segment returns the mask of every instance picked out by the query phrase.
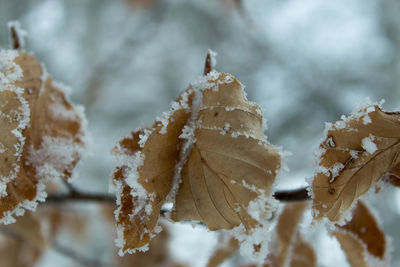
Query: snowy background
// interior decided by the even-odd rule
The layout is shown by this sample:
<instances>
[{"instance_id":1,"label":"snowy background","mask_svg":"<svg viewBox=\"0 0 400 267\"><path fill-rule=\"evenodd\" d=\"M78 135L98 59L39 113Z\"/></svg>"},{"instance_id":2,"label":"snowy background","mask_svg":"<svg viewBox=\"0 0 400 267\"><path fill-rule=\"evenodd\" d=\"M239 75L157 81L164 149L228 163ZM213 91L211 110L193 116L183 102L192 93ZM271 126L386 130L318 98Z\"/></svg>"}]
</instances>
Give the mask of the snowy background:
<instances>
[{"instance_id":1,"label":"snowy background","mask_svg":"<svg viewBox=\"0 0 400 267\"><path fill-rule=\"evenodd\" d=\"M305 185L305 178L313 177L313 150L318 146L326 122L335 122L343 114L349 114L358 103L364 103L367 96L373 101L386 100L384 108L391 111L400 109L400 2L396 0L354 0L350 1L290 0L247 1L223 0L136 0L118 1L96 0L46 0L42 1L20 0L0 0L0 46L9 48L8 20L18 20L28 33L26 49L36 54L52 76L72 88L72 101L85 105L93 141L91 155L84 160L79 168L79 173L74 182L77 187L96 192L108 192L109 176L112 169L111 158L108 152L121 137L140 126L152 124L154 118L169 108L169 104L192 81L202 74L206 50L210 48L218 53L217 70L233 74L245 85L249 100L255 101L264 108L268 124L267 134L269 141L294 154L286 160L291 172L282 172L279 177L279 188L294 188ZM194 266L203 266L217 241L215 233L211 233L200 227L177 224L171 227L171 253L176 260ZM83 204L68 207L89 214L92 227L86 237L78 242L68 235L60 235L60 242L67 246L72 246L89 257L96 257L105 262L111 262L115 252L112 244L113 233L107 234L107 228L96 205ZM400 190L389 188L370 201L380 215L386 233L393 238L393 251L400 251L400 232L398 228L400 213ZM319 266L346 266L344 257L337 242L320 229L309 230L305 222L302 230L317 250ZM66 266L77 266L74 262L51 249L42 258L38 266ZM392 253L392 266L400 266L400 253ZM244 260L237 255L225 266L235 266Z\"/></svg>"}]
</instances>

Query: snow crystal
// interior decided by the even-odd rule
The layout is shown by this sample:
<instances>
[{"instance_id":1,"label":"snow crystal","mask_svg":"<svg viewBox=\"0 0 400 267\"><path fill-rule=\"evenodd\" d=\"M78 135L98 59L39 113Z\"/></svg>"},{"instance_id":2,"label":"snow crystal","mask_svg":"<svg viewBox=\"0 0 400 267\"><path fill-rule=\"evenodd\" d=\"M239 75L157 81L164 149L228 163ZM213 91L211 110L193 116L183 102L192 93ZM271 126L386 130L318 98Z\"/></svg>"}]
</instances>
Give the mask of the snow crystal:
<instances>
[{"instance_id":1,"label":"snow crystal","mask_svg":"<svg viewBox=\"0 0 400 267\"><path fill-rule=\"evenodd\" d=\"M172 102L170 110L166 112L163 112L161 116L156 118L156 122L160 122L163 127L160 129L159 133L161 134L165 134L170 120L173 113L178 110L183 109L189 109L189 105L188 100L189 102L189 95L194 91L192 90L187 90L181 94L181 100L180 98L179 102L175 101Z\"/></svg>"},{"instance_id":2,"label":"snow crystal","mask_svg":"<svg viewBox=\"0 0 400 267\"><path fill-rule=\"evenodd\" d=\"M38 178L42 177L51 178L58 177L62 178L66 175L62 172L67 165L72 167L77 158L84 152L85 148L80 144L76 144L72 138L56 137L47 136L43 136L41 145L39 149L35 149L31 148L31 151L28 160L32 165L36 167Z\"/></svg>"},{"instance_id":3,"label":"snow crystal","mask_svg":"<svg viewBox=\"0 0 400 267\"><path fill-rule=\"evenodd\" d=\"M354 150L350 150L350 156L351 154L352 158L357 159L358 157L359 151Z\"/></svg>"},{"instance_id":4,"label":"snow crystal","mask_svg":"<svg viewBox=\"0 0 400 267\"><path fill-rule=\"evenodd\" d=\"M143 131L144 132L143 134L139 134L139 137L140 139L138 143L141 148L143 148L148 138L151 134L154 131L149 130L145 128Z\"/></svg>"},{"instance_id":5,"label":"snow crystal","mask_svg":"<svg viewBox=\"0 0 400 267\"><path fill-rule=\"evenodd\" d=\"M371 154L375 153L377 149L378 149L376 145L373 141L374 139L375 141L375 135L374 137L371 133L369 136L370 137L363 138L362 141L362 145L363 149L364 149L370 154Z\"/></svg>"},{"instance_id":6,"label":"snow crystal","mask_svg":"<svg viewBox=\"0 0 400 267\"><path fill-rule=\"evenodd\" d=\"M85 117L83 115L83 112L78 112L73 108L67 108L63 101L62 97L58 96L52 95L52 102L49 107L51 111L51 115L53 119L58 119L68 121L75 121ZM56 86L54 82L53 82L52 86L58 89L60 88L58 84ZM67 100L69 100L68 99L67 95L64 95ZM78 106L82 109L84 107L80 106Z\"/></svg>"},{"instance_id":7,"label":"snow crystal","mask_svg":"<svg viewBox=\"0 0 400 267\"><path fill-rule=\"evenodd\" d=\"M36 208L38 204L38 202L44 202L47 196L47 194L45 190L46 187L43 181L39 180L37 184L36 185L36 194L35 198L31 201L27 200L25 200L17 204L17 206L12 210L3 213L2 219L0 219L0 224L10 224L15 222L16 221L14 217L12 216L20 216L24 215L25 211L25 209L28 210L32 211L36 210Z\"/></svg>"},{"instance_id":8,"label":"snow crystal","mask_svg":"<svg viewBox=\"0 0 400 267\"><path fill-rule=\"evenodd\" d=\"M19 55L18 51L14 50L0 50L0 85L4 85L11 84L18 80L20 80L23 76L22 70L20 66L14 62L14 59Z\"/></svg>"},{"instance_id":9,"label":"snow crystal","mask_svg":"<svg viewBox=\"0 0 400 267\"><path fill-rule=\"evenodd\" d=\"M210 56L211 62L211 66L212 68L210 69L214 69L217 63L217 62L216 58L218 54L216 54L218 53L210 49L208 49L208 53Z\"/></svg>"},{"instance_id":10,"label":"snow crystal","mask_svg":"<svg viewBox=\"0 0 400 267\"><path fill-rule=\"evenodd\" d=\"M209 88L216 88L215 84L215 80L217 80L221 74L221 73L218 72L214 70L211 71L211 72L204 76L200 76L197 80L191 83L191 87L195 90L197 90L201 92Z\"/></svg>"},{"instance_id":11,"label":"snow crystal","mask_svg":"<svg viewBox=\"0 0 400 267\"><path fill-rule=\"evenodd\" d=\"M181 171L189 156L193 146L196 141L195 136L196 122L202 101L202 94L199 90L195 90L191 92L195 94L192 101L191 111L191 115L187 123L182 130L182 132L179 138L185 140L181 148L178 162L175 166L174 172L173 183L171 189L166 198L166 202L170 202L175 204L175 200L177 192L178 192L179 186L182 181L181 175ZM165 215L169 217L172 210ZM208 76L203 77L209 77Z\"/></svg>"},{"instance_id":12,"label":"snow crystal","mask_svg":"<svg viewBox=\"0 0 400 267\"><path fill-rule=\"evenodd\" d=\"M264 223L259 227L251 229L246 232L245 227L241 224L230 231L233 235L240 243L240 254L248 257L258 263L263 263L265 259L266 255L268 255L269 249L268 245L269 245L271 238L271 228L268 223ZM257 252L255 248L255 247L257 247Z\"/></svg>"},{"instance_id":13,"label":"snow crystal","mask_svg":"<svg viewBox=\"0 0 400 267\"><path fill-rule=\"evenodd\" d=\"M329 168L329 170L331 174L331 178L329 182L330 183L334 182L335 179L338 175L339 177L340 172L344 167L344 165L342 163L338 162L337 161L334 165Z\"/></svg>"}]
</instances>

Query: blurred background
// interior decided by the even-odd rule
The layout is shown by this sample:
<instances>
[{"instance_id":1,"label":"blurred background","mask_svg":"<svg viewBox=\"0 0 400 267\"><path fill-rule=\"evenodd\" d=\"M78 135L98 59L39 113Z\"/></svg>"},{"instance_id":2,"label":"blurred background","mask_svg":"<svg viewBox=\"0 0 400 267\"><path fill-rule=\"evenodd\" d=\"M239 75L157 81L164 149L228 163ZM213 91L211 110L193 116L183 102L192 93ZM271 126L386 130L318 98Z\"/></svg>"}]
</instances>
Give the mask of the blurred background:
<instances>
[{"instance_id":1,"label":"blurred background","mask_svg":"<svg viewBox=\"0 0 400 267\"><path fill-rule=\"evenodd\" d=\"M108 192L109 178L112 169L111 158L108 152L122 136L143 125L152 124L154 118L169 108L170 102L194 80L202 74L206 52L208 47L218 53L216 70L233 74L246 86L248 98L262 106L268 123L267 135L270 142L293 154L286 159L290 172L282 172L278 178L278 189L288 189L306 185L305 178L313 177L314 163L313 152L323 136L324 123L337 121L342 114L348 114L359 104L365 103L368 96L373 102L385 99L384 109L391 111L400 108L400 2L396 0L321 1L317 0L134 0L118 1L96 0L47 0L41 1L19 0L0 0L0 46L10 48L10 42L7 21L18 20L27 32L26 50L34 52L55 80L65 83L72 88L71 99L85 106L92 136L91 154L80 164L74 185L87 191ZM59 242L91 259L95 258L107 265L116 267L112 228L105 221L101 208L96 204L69 204L67 208L81 213L89 218L85 236L77 239L66 233L59 233ZM186 224L168 225L170 235L166 244L174 261L191 266L204 266L217 242L217 234ZM387 187L376 197L369 198L369 202L379 212L384 230L392 239L393 251L400 252L400 232L397 227L400 220L400 191ZM322 229L309 229L307 218L301 229L317 250L318 266L348 266L337 242ZM75 266L79 264L58 250L51 249L38 260L37 266ZM247 261L237 254L223 266L236 266ZM400 253L392 253L392 266L400 266Z\"/></svg>"}]
</instances>

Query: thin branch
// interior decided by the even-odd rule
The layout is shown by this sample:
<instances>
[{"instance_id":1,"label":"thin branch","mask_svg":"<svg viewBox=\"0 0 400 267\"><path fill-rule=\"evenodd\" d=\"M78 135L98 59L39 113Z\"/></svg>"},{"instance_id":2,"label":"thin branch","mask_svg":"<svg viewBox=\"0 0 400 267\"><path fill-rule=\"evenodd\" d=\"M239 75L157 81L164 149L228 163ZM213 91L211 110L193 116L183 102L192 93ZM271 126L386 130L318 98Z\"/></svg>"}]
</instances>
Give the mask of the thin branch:
<instances>
[{"instance_id":1,"label":"thin branch","mask_svg":"<svg viewBox=\"0 0 400 267\"><path fill-rule=\"evenodd\" d=\"M12 48L18 50L22 48L22 46L20 42L20 36L19 36L14 24L9 27L11 38L12 44Z\"/></svg>"},{"instance_id":2,"label":"thin branch","mask_svg":"<svg viewBox=\"0 0 400 267\"><path fill-rule=\"evenodd\" d=\"M92 193L73 191L69 192L71 193L63 194L53 194L48 196L45 203L54 204L58 204L62 203L76 201L85 202L103 202L113 204L115 204L115 198L114 196L110 194Z\"/></svg>"},{"instance_id":3,"label":"thin branch","mask_svg":"<svg viewBox=\"0 0 400 267\"><path fill-rule=\"evenodd\" d=\"M275 192L274 197L276 199L280 201L286 202L293 201L300 201L311 200L307 187L303 187L305 188L301 188L292 190L287 190L279 191Z\"/></svg>"},{"instance_id":4,"label":"thin branch","mask_svg":"<svg viewBox=\"0 0 400 267\"><path fill-rule=\"evenodd\" d=\"M213 70L212 61L212 56L210 51L208 51L207 54L205 62L203 74L206 75L212 71Z\"/></svg>"},{"instance_id":5,"label":"thin branch","mask_svg":"<svg viewBox=\"0 0 400 267\"><path fill-rule=\"evenodd\" d=\"M74 193L78 193L78 190L70 183L68 181L64 179L62 179L63 182L66 188L68 189L69 193L76 194Z\"/></svg>"}]
</instances>

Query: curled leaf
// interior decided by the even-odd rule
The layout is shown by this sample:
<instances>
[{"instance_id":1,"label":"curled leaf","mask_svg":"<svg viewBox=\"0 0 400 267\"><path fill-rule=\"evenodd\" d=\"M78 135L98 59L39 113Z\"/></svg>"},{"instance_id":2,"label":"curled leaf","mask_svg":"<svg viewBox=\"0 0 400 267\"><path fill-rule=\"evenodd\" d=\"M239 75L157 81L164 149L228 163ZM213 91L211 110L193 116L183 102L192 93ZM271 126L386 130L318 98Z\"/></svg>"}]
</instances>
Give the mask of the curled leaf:
<instances>
[{"instance_id":1,"label":"curled leaf","mask_svg":"<svg viewBox=\"0 0 400 267\"><path fill-rule=\"evenodd\" d=\"M166 113L154 123L153 127L144 129L134 132L129 136L120 141L117 147L113 151L116 157L117 168L113 174L113 182L117 196L117 204L118 208L115 213L118 232L117 246L121 248L120 254L137 250L146 250L151 239L160 229L156 227L162 205L171 189L175 171L175 165L179 159L179 147L180 143L179 136L190 115L190 109L192 94L192 90L186 90L177 101L173 103L170 112Z\"/></svg>"},{"instance_id":2,"label":"curled leaf","mask_svg":"<svg viewBox=\"0 0 400 267\"><path fill-rule=\"evenodd\" d=\"M236 229L236 234L241 243L245 242L252 247L249 252L246 248L246 253L260 256L266 252L266 241L261 236L267 226L271 208L271 187L280 166L280 156L278 150L266 141L263 131L263 121L261 109L257 104L248 101L244 94L242 86L233 76L213 71L204 77L204 81L192 86L202 92L202 98L190 125L187 125L181 138L186 139L186 144L189 149L181 173L181 183L177 191L175 204L171 217L174 221L192 220L203 222L210 230L231 229L240 226L241 230Z\"/></svg>"},{"instance_id":3,"label":"curled leaf","mask_svg":"<svg viewBox=\"0 0 400 267\"><path fill-rule=\"evenodd\" d=\"M390 172L400 161L399 153L400 149L400 114L384 112L379 106L374 105L362 109L349 117L337 122L333 125L328 125L326 132L326 138L321 144L319 150L321 155L318 170L312 185L314 196L313 200L314 218L318 220L325 217L334 222L340 222L346 219L346 215L353 204L382 178L385 174Z\"/></svg>"},{"instance_id":4,"label":"curled leaf","mask_svg":"<svg viewBox=\"0 0 400 267\"><path fill-rule=\"evenodd\" d=\"M387 245L386 238L382 230L379 226L375 218L368 209L367 206L360 201L358 201L357 205L353 212L353 218L345 225L337 228L333 233L339 242L346 255L347 258L351 266L378 266L378 263L385 263L387 260Z\"/></svg>"},{"instance_id":5,"label":"curled leaf","mask_svg":"<svg viewBox=\"0 0 400 267\"><path fill-rule=\"evenodd\" d=\"M85 121L82 109L69 103L61 85L55 83L46 73L41 65L33 55L18 51L8 50L0 50L0 75L1 81L0 86L0 118L1 128L6 130L0 134L0 162L1 166L0 181L0 223L10 223L14 221L12 215L22 215L25 209L34 210L38 201L44 201L46 196L44 180L57 177L67 179L71 177L73 169L79 160L86 146L85 133Z\"/></svg>"}]
</instances>

